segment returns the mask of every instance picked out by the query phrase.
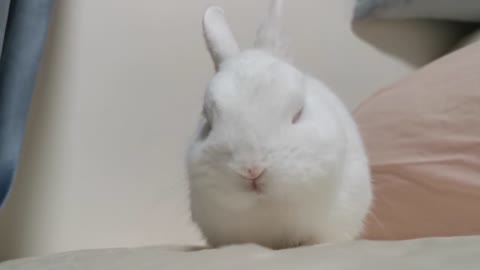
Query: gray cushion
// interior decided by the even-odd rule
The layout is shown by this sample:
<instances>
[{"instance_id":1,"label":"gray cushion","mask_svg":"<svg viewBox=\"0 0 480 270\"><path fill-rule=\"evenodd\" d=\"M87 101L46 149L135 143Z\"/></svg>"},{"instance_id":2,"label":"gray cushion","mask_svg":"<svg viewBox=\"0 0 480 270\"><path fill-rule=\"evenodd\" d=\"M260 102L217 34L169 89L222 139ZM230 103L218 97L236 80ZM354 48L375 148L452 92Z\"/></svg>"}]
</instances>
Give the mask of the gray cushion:
<instances>
[{"instance_id":1,"label":"gray cushion","mask_svg":"<svg viewBox=\"0 0 480 270\"><path fill-rule=\"evenodd\" d=\"M356 20L374 17L387 18L418 18L439 19L459 21L480 22L480 0L357 0L357 1L354 13L354 17Z\"/></svg>"}]
</instances>

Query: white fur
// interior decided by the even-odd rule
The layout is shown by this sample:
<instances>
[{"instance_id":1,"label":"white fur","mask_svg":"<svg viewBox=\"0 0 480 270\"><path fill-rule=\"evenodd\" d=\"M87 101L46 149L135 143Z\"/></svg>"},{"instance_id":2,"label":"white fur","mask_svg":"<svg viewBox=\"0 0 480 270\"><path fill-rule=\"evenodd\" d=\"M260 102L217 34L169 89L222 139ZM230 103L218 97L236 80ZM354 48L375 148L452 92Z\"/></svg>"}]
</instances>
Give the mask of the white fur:
<instances>
[{"instance_id":1,"label":"white fur","mask_svg":"<svg viewBox=\"0 0 480 270\"><path fill-rule=\"evenodd\" d=\"M190 187L192 219L197 223L210 245L215 246L244 243L254 243L273 248L281 248L354 239L361 233L364 219L369 210L372 199L371 185L368 162L357 127L344 105L325 85L303 73L282 59L277 46L279 35L273 35L271 30L265 31L265 27L277 31L278 19L266 21L258 32L259 47L243 51L235 50L234 39L222 16L221 8L214 7L207 10L204 20L205 36L208 46L223 53L211 53L218 71L210 82L205 96L204 113L201 118L198 132L189 149L187 164ZM266 169L260 181L263 190L259 193L249 190L247 181L234 171L250 165L258 165ZM277 18L282 2L274 0L269 18ZM303 106L303 113L298 123L292 124L292 118ZM215 19L208 18L213 15Z\"/></svg>"}]
</instances>

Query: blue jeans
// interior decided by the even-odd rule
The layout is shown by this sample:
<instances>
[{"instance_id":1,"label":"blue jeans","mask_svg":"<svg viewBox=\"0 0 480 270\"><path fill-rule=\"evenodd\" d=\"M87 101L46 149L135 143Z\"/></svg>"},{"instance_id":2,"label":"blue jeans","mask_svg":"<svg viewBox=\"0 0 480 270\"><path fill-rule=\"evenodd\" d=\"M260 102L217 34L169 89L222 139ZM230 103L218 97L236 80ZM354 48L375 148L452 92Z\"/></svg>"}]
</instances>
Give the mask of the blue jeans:
<instances>
[{"instance_id":1,"label":"blue jeans","mask_svg":"<svg viewBox=\"0 0 480 270\"><path fill-rule=\"evenodd\" d=\"M2 206L15 176L23 139L24 130L27 119L32 93L48 27L49 18L52 6L52 0L0 0L0 120L0 207Z\"/></svg>"}]
</instances>

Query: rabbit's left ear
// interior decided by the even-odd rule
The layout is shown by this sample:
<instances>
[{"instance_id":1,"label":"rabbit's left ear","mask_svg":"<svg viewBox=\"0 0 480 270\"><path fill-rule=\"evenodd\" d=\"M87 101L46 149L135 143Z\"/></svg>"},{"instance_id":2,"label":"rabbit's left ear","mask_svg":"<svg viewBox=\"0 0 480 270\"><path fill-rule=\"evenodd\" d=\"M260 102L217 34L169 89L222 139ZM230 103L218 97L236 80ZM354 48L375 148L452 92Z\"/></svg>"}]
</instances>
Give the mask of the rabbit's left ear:
<instances>
[{"instance_id":1,"label":"rabbit's left ear","mask_svg":"<svg viewBox=\"0 0 480 270\"><path fill-rule=\"evenodd\" d=\"M240 49L224 17L224 11L220 7L212 6L207 9L204 15L203 22L204 37L216 69L218 71L220 64L226 59L238 53Z\"/></svg>"},{"instance_id":2,"label":"rabbit's left ear","mask_svg":"<svg viewBox=\"0 0 480 270\"><path fill-rule=\"evenodd\" d=\"M279 56L285 56L287 52L287 46L282 33L281 21L283 6L283 0L272 0L270 6L268 14L264 21L258 29L255 44L255 48L262 48L270 51Z\"/></svg>"}]
</instances>

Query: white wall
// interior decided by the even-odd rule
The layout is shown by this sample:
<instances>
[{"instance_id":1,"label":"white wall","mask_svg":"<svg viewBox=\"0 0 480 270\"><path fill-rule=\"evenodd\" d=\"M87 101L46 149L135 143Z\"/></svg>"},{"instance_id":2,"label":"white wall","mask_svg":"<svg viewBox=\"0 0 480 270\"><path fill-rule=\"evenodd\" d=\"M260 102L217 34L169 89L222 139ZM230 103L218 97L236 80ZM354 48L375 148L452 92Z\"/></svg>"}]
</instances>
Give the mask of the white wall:
<instances>
[{"instance_id":1,"label":"white wall","mask_svg":"<svg viewBox=\"0 0 480 270\"><path fill-rule=\"evenodd\" d=\"M200 22L204 9L211 3L221 4L226 10L228 18L241 43L247 47L252 41L256 26L267 5L266 0L165 0L161 1L149 0L64 0L57 3L45 57L33 102L19 174L6 208L0 214L0 258L43 254L73 249L177 243L198 243L199 237L189 222L183 160L184 152L200 108L204 87L213 71L202 39ZM292 53L299 67L324 79L352 107L378 88L399 78L443 52L456 37L446 25L439 26L428 23L366 23L355 28L367 40L374 40L379 50L353 35L350 30L349 19L352 1L292 0L287 2L286 27L290 37Z\"/></svg>"}]
</instances>

